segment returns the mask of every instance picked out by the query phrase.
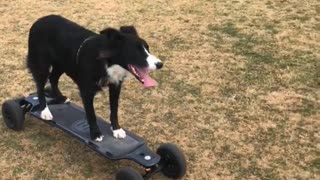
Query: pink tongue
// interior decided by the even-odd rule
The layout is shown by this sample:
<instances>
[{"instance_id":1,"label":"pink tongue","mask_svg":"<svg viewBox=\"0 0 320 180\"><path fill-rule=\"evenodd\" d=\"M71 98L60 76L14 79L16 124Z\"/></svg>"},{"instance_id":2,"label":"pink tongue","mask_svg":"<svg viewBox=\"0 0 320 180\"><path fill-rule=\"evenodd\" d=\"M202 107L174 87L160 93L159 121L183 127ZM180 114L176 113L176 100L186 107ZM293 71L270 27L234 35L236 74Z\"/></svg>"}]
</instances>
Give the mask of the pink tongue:
<instances>
[{"instance_id":1,"label":"pink tongue","mask_svg":"<svg viewBox=\"0 0 320 180\"><path fill-rule=\"evenodd\" d=\"M148 88L153 87L157 85L157 82L149 76L147 69L141 69L135 68L140 72L138 72L140 76L144 79L144 88Z\"/></svg>"},{"instance_id":2,"label":"pink tongue","mask_svg":"<svg viewBox=\"0 0 320 180\"><path fill-rule=\"evenodd\" d=\"M143 77L144 79L144 88L148 88L153 87L157 85L157 82L148 75Z\"/></svg>"}]
</instances>

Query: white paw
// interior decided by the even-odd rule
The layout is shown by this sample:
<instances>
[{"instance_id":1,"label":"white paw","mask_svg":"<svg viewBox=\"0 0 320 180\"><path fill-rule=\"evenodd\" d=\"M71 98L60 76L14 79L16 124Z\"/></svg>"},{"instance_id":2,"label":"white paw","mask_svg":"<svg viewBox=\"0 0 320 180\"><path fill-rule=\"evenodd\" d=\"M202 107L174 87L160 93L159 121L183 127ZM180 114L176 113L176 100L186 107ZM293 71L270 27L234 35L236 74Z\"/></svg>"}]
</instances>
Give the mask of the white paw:
<instances>
[{"instance_id":1,"label":"white paw","mask_svg":"<svg viewBox=\"0 0 320 180\"><path fill-rule=\"evenodd\" d=\"M71 102L72 101L68 98L67 98L64 103L66 104Z\"/></svg>"},{"instance_id":2,"label":"white paw","mask_svg":"<svg viewBox=\"0 0 320 180\"><path fill-rule=\"evenodd\" d=\"M125 138L126 136L126 132L121 128L116 130L112 130L113 132L113 136L116 138Z\"/></svg>"},{"instance_id":3,"label":"white paw","mask_svg":"<svg viewBox=\"0 0 320 180\"><path fill-rule=\"evenodd\" d=\"M102 141L104 136L102 134L101 136L96 138L95 141L97 142L101 142Z\"/></svg>"},{"instance_id":4,"label":"white paw","mask_svg":"<svg viewBox=\"0 0 320 180\"><path fill-rule=\"evenodd\" d=\"M52 120L53 118L53 117L48 107L47 107L42 111L41 112L40 117L44 120Z\"/></svg>"}]
</instances>

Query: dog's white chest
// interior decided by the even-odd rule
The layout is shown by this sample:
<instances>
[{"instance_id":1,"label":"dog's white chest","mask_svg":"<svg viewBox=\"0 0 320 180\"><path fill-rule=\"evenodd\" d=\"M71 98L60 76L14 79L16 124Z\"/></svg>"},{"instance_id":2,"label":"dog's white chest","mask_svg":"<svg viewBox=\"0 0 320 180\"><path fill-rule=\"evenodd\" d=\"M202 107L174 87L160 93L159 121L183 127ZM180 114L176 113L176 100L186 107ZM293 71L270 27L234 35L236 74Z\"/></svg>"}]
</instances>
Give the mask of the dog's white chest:
<instances>
[{"instance_id":1,"label":"dog's white chest","mask_svg":"<svg viewBox=\"0 0 320 180\"><path fill-rule=\"evenodd\" d=\"M119 82L124 80L127 76L131 75L130 74L127 70L123 68L119 65L113 65L109 67L106 67L106 70L109 77L109 82L115 84L119 84Z\"/></svg>"}]
</instances>

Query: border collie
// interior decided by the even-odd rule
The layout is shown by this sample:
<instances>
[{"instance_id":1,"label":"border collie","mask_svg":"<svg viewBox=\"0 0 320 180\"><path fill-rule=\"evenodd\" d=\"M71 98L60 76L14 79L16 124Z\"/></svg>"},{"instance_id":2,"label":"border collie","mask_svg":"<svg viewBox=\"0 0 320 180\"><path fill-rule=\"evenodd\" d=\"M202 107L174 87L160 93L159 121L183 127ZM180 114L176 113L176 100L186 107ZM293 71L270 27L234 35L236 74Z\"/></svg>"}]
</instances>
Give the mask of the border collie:
<instances>
[{"instance_id":1,"label":"border collie","mask_svg":"<svg viewBox=\"0 0 320 180\"><path fill-rule=\"evenodd\" d=\"M31 73L36 84L39 101L41 114L41 118L45 120L52 120L53 117L46 103L45 96L45 86L48 80L51 87L51 93L61 104L69 100L62 94L58 87L58 81L61 75L65 73L76 83L79 89L89 126L91 139L97 141L102 141L103 137L99 128L96 122L96 117L93 104L93 100L96 93L108 87L109 88L110 108L110 119L114 138L126 138L126 133L120 126L118 122L118 103L122 82L130 73L146 88L156 86L156 81L152 79L149 75L150 70L154 70L162 68L163 64L159 59L150 54L149 47L146 41L139 36L136 30L133 26L122 26L119 30L111 28L107 28L97 34L69 20L57 15L50 15L38 19L32 26L29 33L28 47L27 66Z\"/></svg>"}]
</instances>

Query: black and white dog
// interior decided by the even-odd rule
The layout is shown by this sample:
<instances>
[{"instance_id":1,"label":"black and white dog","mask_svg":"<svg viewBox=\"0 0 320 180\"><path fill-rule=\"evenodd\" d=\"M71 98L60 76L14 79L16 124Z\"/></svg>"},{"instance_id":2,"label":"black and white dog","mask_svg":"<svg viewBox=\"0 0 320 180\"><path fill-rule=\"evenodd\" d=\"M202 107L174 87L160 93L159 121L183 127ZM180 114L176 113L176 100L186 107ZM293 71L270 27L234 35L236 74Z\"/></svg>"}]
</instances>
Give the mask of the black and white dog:
<instances>
[{"instance_id":1,"label":"black and white dog","mask_svg":"<svg viewBox=\"0 0 320 180\"><path fill-rule=\"evenodd\" d=\"M36 84L40 106L41 118L45 120L52 120L53 117L46 103L44 88L49 78L51 88L51 92L55 98L62 103L68 100L58 89L58 81L61 75L65 73L77 84L84 106L90 130L91 139L97 141L102 141L103 137L96 122L96 117L93 104L93 100L96 93L106 87L109 87L110 109L110 117L114 138L125 138L126 133L120 126L118 122L118 102L122 83L126 76L131 74L144 85L145 88L156 86L156 82L148 75L149 71L162 68L163 64L159 59L150 54L149 47L146 41L139 36L136 30L133 26L123 26L118 30L111 28L103 29L99 35L87 29L58 15L49 15L39 19L32 25L29 35L28 47L27 66L32 74Z\"/></svg>"}]
</instances>

